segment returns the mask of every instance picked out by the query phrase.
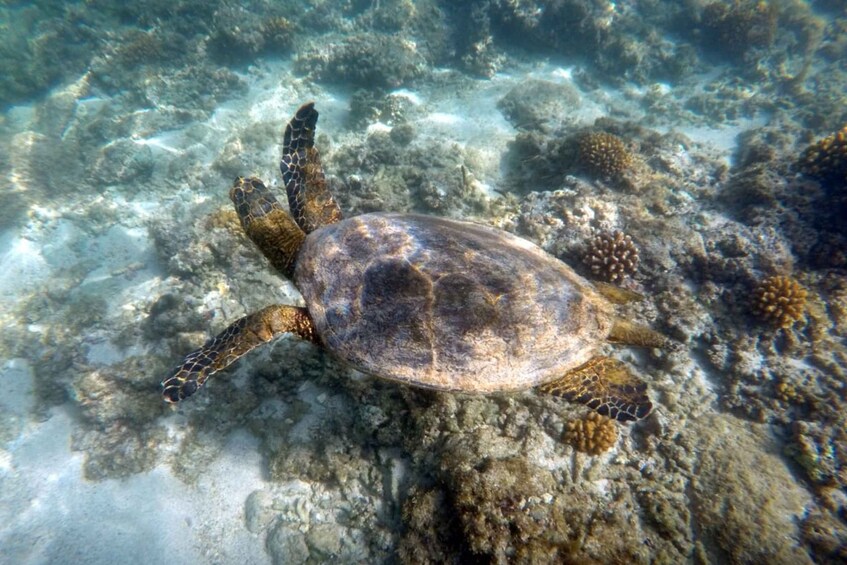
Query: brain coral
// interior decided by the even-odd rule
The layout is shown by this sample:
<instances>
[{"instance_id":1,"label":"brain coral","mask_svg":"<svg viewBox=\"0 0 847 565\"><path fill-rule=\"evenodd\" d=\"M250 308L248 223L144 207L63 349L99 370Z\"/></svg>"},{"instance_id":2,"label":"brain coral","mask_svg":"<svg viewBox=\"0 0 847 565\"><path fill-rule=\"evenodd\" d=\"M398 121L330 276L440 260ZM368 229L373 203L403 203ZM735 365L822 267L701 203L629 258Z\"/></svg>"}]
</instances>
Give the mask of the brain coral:
<instances>
[{"instance_id":1,"label":"brain coral","mask_svg":"<svg viewBox=\"0 0 847 565\"><path fill-rule=\"evenodd\" d=\"M564 431L564 439L573 446L576 450L593 455L597 455L606 451L614 445L617 439L617 428L612 420L595 412L591 412L581 419L568 422Z\"/></svg>"},{"instance_id":2,"label":"brain coral","mask_svg":"<svg viewBox=\"0 0 847 565\"><path fill-rule=\"evenodd\" d=\"M638 250L630 236L618 231L611 233L600 233L590 242L583 260L589 267L594 276L607 282L613 282L622 280L627 275L635 274L639 261Z\"/></svg>"},{"instance_id":3,"label":"brain coral","mask_svg":"<svg viewBox=\"0 0 847 565\"><path fill-rule=\"evenodd\" d=\"M777 327L786 328L790 327L802 317L806 301L807 291L794 279L786 276L778 275L765 278L756 286L753 293L751 307L752 312L761 319Z\"/></svg>"},{"instance_id":4,"label":"brain coral","mask_svg":"<svg viewBox=\"0 0 847 565\"><path fill-rule=\"evenodd\" d=\"M802 154L798 162L799 169L805 174L827 184L839 185L843 187L847 186L847 125L839 131L809 146Z\"/></svg>"},{"instance_id":5,"label":"brain coral","mask_svg":"<svg viewBox=\"0 0 847 565\"><path fill-rule=\"evenodd\" d=\"M583 134L578 143L578 157L579 163L585 170L594 175L602 177L610 177L619 175L625 171L632 165L633 159L624 142L615 135L603 132Z\"/></svg>"}]
</instances>

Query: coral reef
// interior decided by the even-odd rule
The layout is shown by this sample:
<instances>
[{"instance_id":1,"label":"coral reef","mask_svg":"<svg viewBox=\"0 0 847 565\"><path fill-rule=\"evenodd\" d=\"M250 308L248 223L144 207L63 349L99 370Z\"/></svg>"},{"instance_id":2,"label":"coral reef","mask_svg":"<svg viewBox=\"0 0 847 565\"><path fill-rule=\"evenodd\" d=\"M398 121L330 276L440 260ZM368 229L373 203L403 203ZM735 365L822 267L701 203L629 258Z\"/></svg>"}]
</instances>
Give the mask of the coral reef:
<instances>
[{"instance_id":1,"label":"coral reef","mask_svg":"<svg viewBox=\"0 0 847 565\"><path fill-rule=\"evenodd\" d=\"M774 40L777 27L777 13L773 3L763 2L756 0L736 0L732 2L713 2L705 6L701 14L701 21L703 29L703 42L709 48L732 58L742 58L750 49L768 47Z\"/></svg>"},{"instance_id":2,"label":"coral reef","mask_svg":"<svg viewBox=\"0 0 847 565\"><path fill-rule=\"evenodd\" d=\"M375 122L381 122L390 126L406 123L406 114L410 103L407 98L390 94L386 95L381 92L365 89L359 89L352 94L350 101L350 111L348 122L350 129L360 130Z\"/></svg>"},{"instance_id":3,"label":"coral reef","mask_svg":"<svg viewBox=\"0 0 847 565\"><path fill-rule=\"evenodd\" d=\"M451 17L455 24L456 28L463 31L456 34L455 57L462 69L473 75L483 77L491 77L503 64L505 60L496 44L492 29L490 4L486 2L471 2L469 6L458 4L452 7Z\"/></svg>"},{"instance_id":4,"label":"coral reef","mask_svg":"<svg viewBox=\"0 0 847 565\"><path fill-rule=\"evenodd\" d=\"M521 458L485 461L476 468L460 470L452 476L452 488L454 495L454 506L470 550L473 554L491 556L497 563L509 555L515 555L518 561L555 561L567 558L571 545L571 538L576 536L568 519L569 509L559 500L546 500L544 494L551 490L552 475L534 467Z\"/></svg>"},{"instance_id":5,"label":"coral reef","mask_svg":"<svg viewBox=\"0 0 847 565\"><path fill-rule=\"evenodd\" d=\"M604 132L593 132L582 135L578 145L578 158L580 166L589 173L602 178L619 176L633 165L633 157L623 140L612 134Z\"/></svg>"},{"instance_id":6,"label":"coral reef","mask_svg":"<svg viewBox=\"0 0 847 565\"><path fill-rule=\"evenodd\" d=\"M402 563L417 564L434 564L455 562L456 556L453 548L462 546L461 528L455 515L451 512L444 511L448 508L447 494L443 490L414 487L404 501L402 517L407 530L399 543L398 553Z\"/></svg>"},{"instance_id":7,"label":"coral reef","mask_svg":"<svg viewBox=\"0 0 847 565\"><path fill-rule=\"evenodd\" d=\"M592 455L598 455L612 448L617 440L617 426L614 421L595 412L590 412L584 418L568 422L563 435L563 439L577 450Z\"/></svg>"},{"instance_id":8,"label":"coral reef","mask_svg":"<svg viewBox=\"0 0 847 565\"><path fill-rule=\"evenodd\" d=\"M621 9L621 5L581 0L561 0L552 3L539 0L495 0L473 2L479 8L468 16L458 18L460 35L466 40L458 44L461 59L476 61L474 49L484 56L502 49L506 53L516 45L528 50L559 57L578 56L590 61L592 69L611 81L632 80L638 82L679 78L690 72L696 59L694 50L683 42L671 41L651 32L652 25L646 25L645 21L660 22L660 26L669 26L683 15L686 8L679 3L663 2L640 6L638 10Z\"/></svg>"},{"instance_id":9,"label":"coral reef","mask_svg":"<svg viewBox=\"0 0 847 565\"><path fill-rule=\"evenodd\" d=\"M69 407L71 449L82 453L86 479L172 477L187 500L205 502L217 494L242 505L255 552L277 562L554 562L565 563L806 562L805 550L820 563L845 561L847 460L844 416L847 314L844 129L810 146L797 161L796 140L814 141L797 129L826 132L847 122L843 96L844 19L832 0L810 3L826 29L809 78L790 76L814 38L814 21L786 15L810 2L723 2L698 1L602 2L583 0L366 1L298 3L89 0L81 3L7 2L0 4L0 104L19 104L0 115L0 165L10 186L0 222L8 231L4 260L23 264L4 279L2 363L31 384L26 407L6 408L17 398L10 384L0 401L0 434L5 442ZM246 241L225 195L231 177L265 166L279 136L280 105L308 97L326 101L324 158L346 215L376 210L402 210L468 217L509 229L574 263L595 233L608 235L598 252L620 269L593 275L618 282L630 274L615 255L616 228L623 225L639 245L625 260L641 259L636 287L652 298L626 306L625 315L654 322L684 344L679 352L631 354L655 380L656 413L642 425L621 429L537 392L471 398L413 390L350 372L316 348L284 339L215 382L204 399L171 412L160 403L155 385L173 360L246 311L274 302L298 303L299 297ZM805 324L785 331L750 332L741 315L751 309L749 282L763 273L795 273L808 289ZM263 458L249 497L210 481L230 433ZM776 310L763 290L762 319L779 326L803 315L797 288L775 284ZM765 111L773 124L740 135L735 159L700 136L698 127L732 119L721 135L750 127ZM678 80L704 68L688 36L710 54L755 64L756 81L737 76L738 66L723 67L708 79ZM186 512L197 543L229 558L219 531ZM0 490L8 494L19 448L2 445ZM618 153L619 160L580 154L586 126L600 133L598 153ZM362 90L350 98L350 130L340 128L351 80ZM505 121L477 115L497 97ZM586 457L565 443L591 451L615 444L608 457ZM498 140L515 135L507 155L486 136L494 130ZM557 57L579 57L581 64L569 70ZM483 176L503 163L509 177ZM612 107L614 118L583 124ZM489 76L504 68L493 81L474 81L463 75ZM400 84L415 91L385 93ZM623 179L639 190L618 190ZM540 63L537 52L558 56Z\"/></svg>"},{"instance_id":10,"label":"coral reef","mask_svg":"<svg viewBox=\"0 0 847 565\"><path fill-rule=\"evenodd\" d=\"M812 144L804 150L798 161L798 167L804 174L821 182L842 190L847 190L847 125L840 130Z\"/></svg>"},{"instance_id":11,"label":"coral reef","mask_svg":"<svg viewBox=\"0 0 847 565\"><path fill-rule=\"evenodd\" d=\"M114 55L116 63L124 67L131 67L137 65L156 65L161 64L172 50L182 48L181 39L173 37L163 37L151 32L133 31L127 33L116 47Z\"/></svg>"},{"instance_id":12,"label":"coral reef","mask_svg":"<svg viewBox=\"0 0 847 565\"><path fill-rule=\"evenodd\" d=\"M809 480L816 488L837 487L847 484L847 470L843 466L843 462L847 454L847 430L843 416L836 421L823 424L799 421L792 426L792 439L785 449L786 453L796 461L805 472Z\"/></svg>"},{"instance_id":13,"label":"coral reef","mask_svg":"<svg viewBox=\"0 0 847 565\"><path fill-rule=\"evenodd\" d=\"M797 403L802 401L802 397L793 383L787 382L778 382L775 386L776 397L783 402L788 403Z\"/></svg>"},{"instance_id":14,"label":"coral reef","mask_svg":"<svg viewBox=\"0 0 847 565\"><path fill-rule=\"evenodd\" d=\"M436 139L415 137L414 125L400 122L389 132L375 130L364 139L352 143L335 153L327 156L326 161L334 171L344 171L344 189L337 191L340 205L351 214L375 211L409 211L432 212L456 217L486 213L492 204L474 176L472 156L453 146L443 144ZM387 103L384 107L399 107ZM396 115L399 119L403 114L399 111ZM397 99L389 95L386 100Z\"/></svg>"},{"instance_id":15,"label":"coral reef","mask_svg":"<svg viewBox=\"0 0 847 565\"><path fill-rule=\"evenodd\" d=\"M209 37L208 44L209 51L216 59L230 63L249 63L262 53L279 55L290 50L294 43L296 29L292 21L279 15L258 14L239 6L224 5L214 12L213 30Z\"/></svg>"},{"instance_id":16,"label":"coral reef","mask_svg":"<svg viewBox=\"0 0 847 565\"><path fill-rule=\"evenodd\" d=\"M812 512L802 523L801 529L802 537L809 545L818 563L830 563L834 564L847 562L847 524L827 512Z\"/></svg>"},{"instance_id":17,"label":"coral reef","mask_svg":"<svg viewBox=\"0 0 847 565\"><path fill-rule=\"evenodd\" d=\"M641 127L632 122L601 118L596 120L591 128L578 128L575 132L571 122L579 116L579 94L566 87L544 81L528 81L526 97L521 98L521 89L513 90L499 101L498 107L504 115L519 131L508 145L508 153L504 158L509 189L516 194L525 194L529 191L555 191L571 180L571 174L590 178L622 191L638 191L642 173L645 168L641 166L644 153L640 150L638 159L623 138L629 139L632 144L655 151L664 144L669 147L680 141L668 135L666 140L661 140L656 132ZM537 93L539 97L538 103L531 97Z\"/></svg>"},{"instance_id":18,"label":"coral reef","mask_svg":"<svg viewBox=\"0 0 847 565\"><path fill-rule=\"evenodd\" d=\"M638 249L631 237L620 231L599 233L590 242L582 261L587 265L594 277L607 282L620 282L628 275L633 275L637 270L639 259Z\"/></svg>"},{"instance_id":19,"label":"coral reef","mask_svg":"<svg viewBox=\"0 0 847 565\"><path fill-rule=\"evenodd\" d=\"M802 318L806 306L807 291L795 279L780 275L776 275L765 278L759 282L752 293L750 307L753 314L771 325L781 328L789 328Z\"/></svg>"},{"instance_id":20,"label":"coral reef","mask_svg":"<svg viewBox=\"0 0 847 565\"><path fill-rule=\"evenodd\" d=\"M363 33L345 36L338 42L321 41L310 50L298 56L295 63L296 70L318 80L333 83L342 83L349 86L372 89L393 88L408 84L411 80L424 74L427 67L425 59L413 43L395 35Z\"/></svg>"},{"instance_id":21,"label":"coral reef","mask_svg":"<svg viewBox=\"0 0 847 565\"><path fill-rule=\"evenodd\" d=\"M104 38L98 31L98 14L69 5L52 8L48 6L14 7L0 6L0 30L4 39L0 47L0 110L10 104L24 102L29 98L41 94L49 87L85 71L92 55Z\"/></svg>"},{"instance_id":22,"label":"coral reef","mask_svg":"<svg viewBox=\"0 0 847 565\"><path fill-rule=\"evenodd\" d=\"M753 426L748 422L723 421L709 416L699 431L699 448L702 452L692 484L693 505L697 510L703 546L718 548L725 561L735 563L784 563L811 564L811 560L804 549L797 544L800 534L796 521L805 512L810 496L802 486L791 480L791 471L772 447L769 452L756 447L767 441L768 431L764 426ZM773 492L773 484L783 485L776 497ZM711 559L706 562L718 562L722 559Z\"/></svg>"},{"instance_id":23,"label":"coral reef","mask_svg":"<svg viewBox=\"0 0 847 565\"><path fill-rule=\"evenodd\" d=\"M546 131L555 129L563 118L580 107L580 94L572 85L531 78L524 81L518 86L512 89L498 101L497 106L507 120L519 131L526 131L537 130Z\"/></svg>"}]
</instances>

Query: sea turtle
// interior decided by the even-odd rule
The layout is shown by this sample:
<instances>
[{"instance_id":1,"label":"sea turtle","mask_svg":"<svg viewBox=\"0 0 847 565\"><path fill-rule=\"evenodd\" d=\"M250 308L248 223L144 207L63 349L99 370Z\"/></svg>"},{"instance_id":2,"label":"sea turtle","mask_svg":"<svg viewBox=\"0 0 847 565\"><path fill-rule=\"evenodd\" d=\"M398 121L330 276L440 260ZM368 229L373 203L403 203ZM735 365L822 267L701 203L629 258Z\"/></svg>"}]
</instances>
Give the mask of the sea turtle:
<instances>
[{"instance_id":1,"label":"sea turtle","mask_svg":"<svg viewBox=\"0 0 847 565\"><path fill-rule=\"evenodd\" d=\"M633 376L622 362L596 355L604 341L646 346L661 346L663 336L643 326L615 317L613 302L627 293L609 286L596 287L532 243L504 231L470 222L416 214L372 213L344 219L326 183L314 139L318 113L311 102L300 107L285 128L280 167L291 213L285 210L258 178L237 178L229 193L244 230L277 270L294 281L307 306L273 305L239 319L190 355L162 382L164 399L176 403L195 393L213 373L225 368L247 352L281 334L290 333L318 344L359 371L415 386L468 393L489 393L534 387L585 404L602 414L621 421L642 419L652 408L644 383Z\"/></svg>"}]
</instances>

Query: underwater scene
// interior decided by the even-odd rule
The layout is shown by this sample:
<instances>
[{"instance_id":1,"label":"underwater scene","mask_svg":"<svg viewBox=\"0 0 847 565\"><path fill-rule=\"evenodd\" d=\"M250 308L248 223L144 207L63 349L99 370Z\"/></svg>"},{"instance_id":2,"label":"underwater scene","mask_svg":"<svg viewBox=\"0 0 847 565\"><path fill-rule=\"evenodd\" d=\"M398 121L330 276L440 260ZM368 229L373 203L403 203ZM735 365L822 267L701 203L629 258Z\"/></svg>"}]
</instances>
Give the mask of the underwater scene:
<instances>
[{"instance_id":1,"label":"underwater scene","mask_svg":"<svg viewBox=\"0 0 847 565\"><path fill-rule=\"evenodd\" d=\"M847 4L842 0L299 0L4 1L0 10L0 564L294 564L347 563L772 564L847 563Z\"/></svg>"}]
</instances>

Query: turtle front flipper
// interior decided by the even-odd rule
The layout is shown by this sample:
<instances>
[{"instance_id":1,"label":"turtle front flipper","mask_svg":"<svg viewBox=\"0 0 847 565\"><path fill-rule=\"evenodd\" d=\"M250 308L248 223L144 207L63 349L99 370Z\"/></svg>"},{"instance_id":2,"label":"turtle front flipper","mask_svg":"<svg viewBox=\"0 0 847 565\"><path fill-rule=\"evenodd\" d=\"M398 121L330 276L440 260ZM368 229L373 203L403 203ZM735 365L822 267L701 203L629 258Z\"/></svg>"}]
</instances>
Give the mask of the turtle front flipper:
<instances>
[{"instance_id":1,"label":"turtle front flipper","mask_svg":"<svg viewBox=\"0 0 847 565\"><path fill-rule=\"evenodd\" d=\"M646 393L647 385L629 372L625 364L617 360L606 357L597 357L570 371L558 380L543 385L539 388L544 392L563 397L567 400L584 404L601 414L620 421L635 421L645 417L652 411L652 404Z\"/></svg>"},{"instance_id":2,"label":"turtle front flipper","mask_svg":"<svg viewBox=\"0 0 847 565\"><path fill-rule=\"evenodd\" d=\"M259 179L250 177L237 177L230 191L230 196L244 231L268 259L272 265L290 279L293 275L296 254L306 236L290 215L281 205L267 187Z\"/></svg>"},{"instance_id":3,"label":"turtle front flipper","mask_svg":"<svg viewBox=\"0 0 847 565\"><path fill-rule=\"evenodd\" d=\"M300 107L286 126L283 141L280 168L288 199L290 212L302 230L309 233L322 226L338 222L342 217L341 212L330 191L323 170L318 151L313 145L318 114L312 101Z\"/></svg>"},{"instance_id":4,"label":"turtle front flipper","mask_svg":"<svg viewBox=\"0 0 847 565\"><path fill-rule=\"evenodd\" d=\"M283 305L273 305L237 320L216 336L210 339L199 349L187 355L179 366L162 382L164 399L169 402L178 402L192 395L203 385L210 375L225 368L249 351L283 333L292 333L301 338L317 342L313 324L306 309Z\"/></svg>"}]
</instances>

